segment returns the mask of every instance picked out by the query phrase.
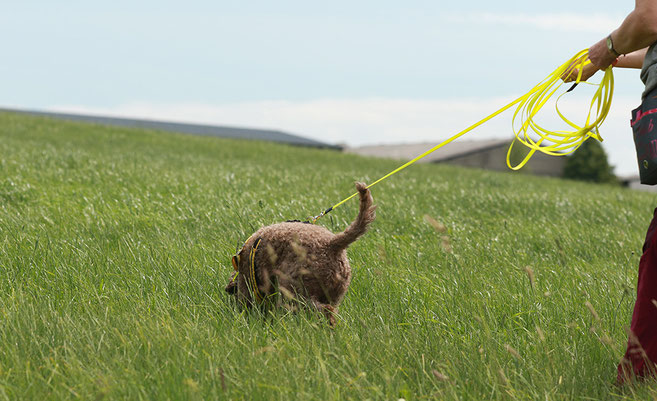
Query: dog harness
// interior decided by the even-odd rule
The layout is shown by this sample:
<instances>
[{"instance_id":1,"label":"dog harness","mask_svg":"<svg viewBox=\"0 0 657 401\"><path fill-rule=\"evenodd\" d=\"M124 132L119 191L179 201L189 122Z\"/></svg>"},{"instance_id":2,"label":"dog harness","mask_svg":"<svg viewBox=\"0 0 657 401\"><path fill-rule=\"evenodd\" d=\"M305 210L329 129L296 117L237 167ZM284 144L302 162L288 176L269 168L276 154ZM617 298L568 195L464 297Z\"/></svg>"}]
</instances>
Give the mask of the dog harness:
<instances>
[{"instance_id":1,"label":"dog harness","mask_svg":"<svg viewBox=\"0 0 657 401\"><path fill-rule=\"evenodd\" d=\"M261 302L264 298L263 294L260 291L256 272L257 268L256 261L256 253L261 242L261 238L257 238L254 243L250 252L249 253L249 261L248 259L249 271L246 276L247 286L251 291L255 300L257 303ZM238 267L242 257L238 254L232 257L232 262L234 269L237 273L234 279L237 279L237 275L239 275Z\"/></svg>"},{"instance_id":2,"label":"dog harness","mask_svg":"<svg viewBox=\"0 0 657 401\"><path fill-rule=\"evenodd\" d=\"M251 290L257 302L261 302L264 298L264 295L260 292L256 273L257 267L255 260L256 253L262 238L259 238L254 241L254 244L249 254L249 273L247 276L247 283ZM238 252L232 258L232 265L237 273L234 278L233 281L237 279L239 272L238 267L242 258ZM309 221L293 220L287 220L286 223L297 223L312 224L316 218L313 222ZM250 236L244 243L241 249L243 249L253 236ZM328 209L325 213L331 212Z\"/></svg>"}]
</instances>

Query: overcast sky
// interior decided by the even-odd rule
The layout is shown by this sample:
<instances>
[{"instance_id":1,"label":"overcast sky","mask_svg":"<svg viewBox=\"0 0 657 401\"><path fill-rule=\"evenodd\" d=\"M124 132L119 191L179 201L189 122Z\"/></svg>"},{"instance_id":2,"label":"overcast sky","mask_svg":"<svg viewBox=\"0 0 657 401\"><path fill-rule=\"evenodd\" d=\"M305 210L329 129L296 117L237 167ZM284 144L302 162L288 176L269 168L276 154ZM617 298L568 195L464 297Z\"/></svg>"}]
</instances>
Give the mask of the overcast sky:
<instances>
[{"instance_id":1,"label":"overcast sky","mask_svg":"<svg viewBox=\"0 0 657 401\"><path fill-rule=\"evenodd\" d=\"M353 145L428 141L437 143L492 112L528 90L576 52L591 45L617 27L634 6L634 1L464 1L334 1L330 2L290 1L115 1L111 2L22 0L5 3L0 18L0 106L74 112L277 129L327 142ZM637 170L629 122L629 111L640 103L641 84L637 70L615 70L616 90L612 110L602 130L603 142L618 175L635 175ZM464 139L511 138L511 112L468 134ZM590 91L577 89L564 107L585 119L581 105L590 101ZM554 116L550 109L546 121Z\"/></svg>"}]
</instances>

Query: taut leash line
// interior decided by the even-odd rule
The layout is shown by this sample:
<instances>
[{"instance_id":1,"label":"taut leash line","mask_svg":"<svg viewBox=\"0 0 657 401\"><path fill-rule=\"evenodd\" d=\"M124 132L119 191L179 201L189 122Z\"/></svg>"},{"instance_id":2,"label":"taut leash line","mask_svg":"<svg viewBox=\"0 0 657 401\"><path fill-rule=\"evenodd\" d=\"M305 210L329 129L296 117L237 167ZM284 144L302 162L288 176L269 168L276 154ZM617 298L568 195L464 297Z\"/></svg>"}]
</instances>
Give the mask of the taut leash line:
<instances>
[{"instance_id":1,"label":"taut leash line","mask_svg":"<svg viewBox=\"0 0 657 401\"><path fill-rule=\"evenodd\" d=\"M598 86L591 102L585 124L580 126L566 118L556 105L555 107L560 119L573 129L572 131L552 131L542 127L533 120L536 115L554 94L563 84L561 77L577 67L578 75L574 84L564 94L574 89L581 82L582 67L590 62L588 58L588 48L581 51L560 66L527 93L458 133L400 166L368 185L369 188L388 178L485 123L514 106L518 105L512 120L512 127L515 137L509 148L506 159L508 167L514 170L518 170L526 164L536 151L555 156L564 156L573 152L590 136L602 142L599 132L599 127L604 121L609 111L613 94L613 74L611 65L606 69L602 81L598 84L590 84ZM522 161L515 166L511 164L511 153L516 140L531 149ZM317 220L356 196L356 192L314 217L310 218L310 222L314 224ZM520 121L520 125L516 131L516 120ZM534 140L530 134L535 134L538 138ZM561 98L562 94L557 98L557 102ZM550 144L545 145L544 140Z\"/></svg>"}]
</instances>

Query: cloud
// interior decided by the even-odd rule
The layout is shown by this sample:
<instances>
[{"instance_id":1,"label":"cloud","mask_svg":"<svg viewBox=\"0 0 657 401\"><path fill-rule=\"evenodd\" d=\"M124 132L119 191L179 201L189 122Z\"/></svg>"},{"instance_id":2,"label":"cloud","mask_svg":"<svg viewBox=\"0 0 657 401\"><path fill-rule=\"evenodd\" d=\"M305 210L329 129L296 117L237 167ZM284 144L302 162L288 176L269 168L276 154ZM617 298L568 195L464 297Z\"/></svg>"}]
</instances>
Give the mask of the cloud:
<instances>
[{"instance_id":1,"label":"cloud","mask_svg":"<svg viewBox=\"0 0 657 401\"><path fill-rule=\"evenodd\" d=\"M484 23L488 24L537 28L545 30L563 32L583 32L603 34L607 34L619 26L623 20L623 16L612 16L600 14L579 14L563 13L532 15L534 14L510 14L481 13L467 16L454 15L447 18L451 22Z\"/></svg>"},{"instance_id":2,"label":"cloud","mask_svg":"<svg viewBox=\"0 0 657 401\"><path fill-rule=\"evenodd\" d=\"M443 99L421 100L378 98L360 99L323 99L293 102L289 101L266 101L225 104L161 104L138 102L107 108L94 108L71 105L61 105L47 108L52 111L69 112L100 115L257 128L276 129L330 143L342 143L354 146L367 144L428 142L438 143L450 137L510 102L512 98L468 99ZM615 96L612 109L600 132L605 139L603 144L610 157L610 162L617 166L616 173L624 175L633 174L637 171L633 145L629 125L629 112L636 102L635 98ZM512 111L508 111L462 137L469 140L512 137L511 123ZM583 120L591 98L580 97L560 103L560 109L575 121ZM566 128L557 124L555 110L546 106L544 115L539 121L552 130Z\"/></svg>"}]
</instances>

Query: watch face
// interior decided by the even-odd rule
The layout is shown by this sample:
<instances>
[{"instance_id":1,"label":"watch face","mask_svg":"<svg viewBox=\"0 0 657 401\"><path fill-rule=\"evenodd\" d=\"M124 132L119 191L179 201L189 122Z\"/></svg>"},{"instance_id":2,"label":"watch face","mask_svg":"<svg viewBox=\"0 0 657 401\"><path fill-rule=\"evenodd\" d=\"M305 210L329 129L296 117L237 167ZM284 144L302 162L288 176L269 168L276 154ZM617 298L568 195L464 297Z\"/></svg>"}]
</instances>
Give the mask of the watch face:
<instances>
[{"instance_id":1,"label":"watch face","mask_svg":"<svg viewBox=\"0 0 657 401\"><path fill-rule=\"evenodd\" d=\"M613 55L617 57L621 55L614 49L612 39L610 34L606 39L606 43L608 51Z\"/></svg>"}]
</instances>

